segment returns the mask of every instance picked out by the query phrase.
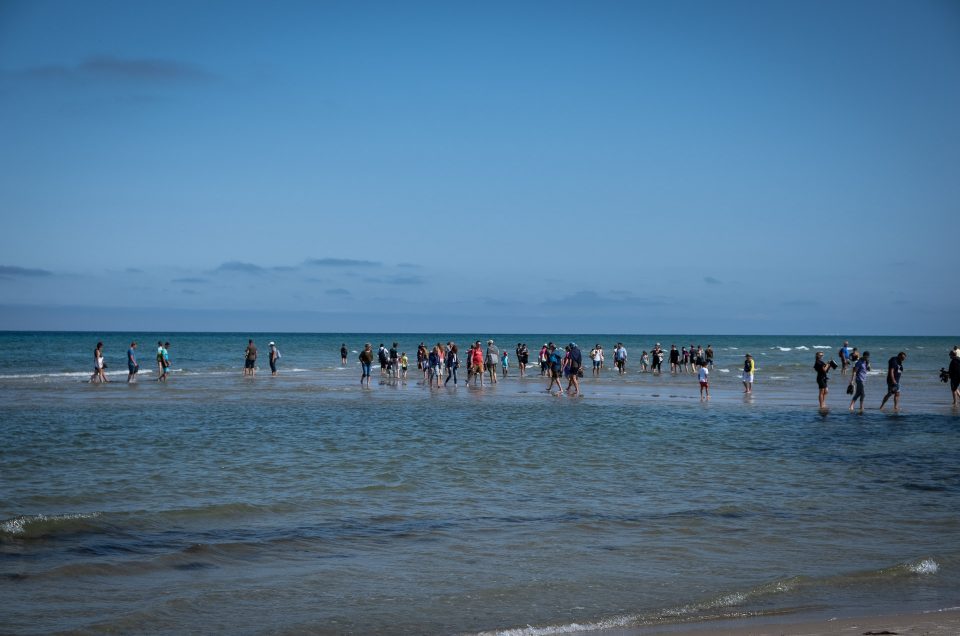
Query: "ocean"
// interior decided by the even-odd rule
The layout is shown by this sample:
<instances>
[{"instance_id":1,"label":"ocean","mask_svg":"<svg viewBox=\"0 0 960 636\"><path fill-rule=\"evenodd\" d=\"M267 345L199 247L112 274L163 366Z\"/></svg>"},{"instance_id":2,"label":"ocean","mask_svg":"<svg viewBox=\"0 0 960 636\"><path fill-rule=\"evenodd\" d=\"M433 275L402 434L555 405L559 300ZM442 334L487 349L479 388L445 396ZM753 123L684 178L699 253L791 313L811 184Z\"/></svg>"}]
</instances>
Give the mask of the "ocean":
<instances>
[{"instance_id":1,"label":"ocean","mask_svg":"<svg viewBox=\"0 0 960 636\"><path fill-rule=\"evenodd\" d=\"M0 632L13 634L82 633L549 634L757 616L827 617L956 607L960 591L960 418L937 374L958 338L902 337L440 334L14 333L0 333ZM406 383L381 380L376 367L371 388L360 388L357 350L397 341L414 361L417 344L490 339L511 353L511 373L494 386L426 388L413 363ZM577 342L584 351L603 343L608 364L598 379L587 368L582 398L550 396L537 368L518 379L513 347L526 341L533 356L545 341ZM843 339L873 355L865 415L851 415L839 370L833 372L828 412L819 412L812 364L816 350L834 358ZM638 374L639 353L655 344L711 344L716 353L709 402L700 402L696 376ZM879 412L888 357L906 351L901 413ZM156 340L169 340L173 372L166 384L154 382ZM110 384L90 385L93 347L104 341ZM255 338L263 361L255 379L240 374L247 338ZM138 384L126 385L125 351L137 339L142 370ZM745 397L738 375L746 351L757 359L754 393ZM628 373L620 377L612 368L612 348L618 340L628 348ZM271 339L282 351L279 375L271 378L265 357ZM348 366L340 367L340 343L349 347Z\"/></svg>"}]
</instances>

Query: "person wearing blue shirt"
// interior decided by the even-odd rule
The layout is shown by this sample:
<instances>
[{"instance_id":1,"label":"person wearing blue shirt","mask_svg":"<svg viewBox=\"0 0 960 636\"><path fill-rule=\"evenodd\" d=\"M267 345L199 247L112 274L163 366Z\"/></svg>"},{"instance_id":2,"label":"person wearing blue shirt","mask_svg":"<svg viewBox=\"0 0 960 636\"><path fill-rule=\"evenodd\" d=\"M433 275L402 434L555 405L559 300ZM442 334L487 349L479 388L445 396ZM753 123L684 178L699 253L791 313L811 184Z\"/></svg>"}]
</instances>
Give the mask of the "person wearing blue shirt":
<instances>
[{"instance_id":1,"label":"person wearing blue shirt","mask_svg":"<svg viewBox=\"0 0 960 636\"><path fill-rule=\"evenodd\" d=\"M127 382L130 383L135 382L136 376L138 372L139 368L136 358L135 352L137 345L135 341L131 343L127 352L128 372L128 378Z\"/></svg>"},{"instance_id":2,"label":"person wearing blue shirt","mask_svg":"<svg viewBox=\"0 0 960 636\"><path fill-rule=\"evenodd\" d=\"M840 359L841 363L841 375L845 375L846 370L850 363L851 362L850 351L847 341L844 341L843 345L838 351L838 355Z\"/></svg>"},{"instance_id":3,"label":"person wearing blue shirt","mask_svg":"<svg viewBox=\"0 0 960 636\"><path fill-rule=\"evenodd\" d=\"M850 382L851 386L855 385L855 391L849 407L850 412L854 412L855 403L859 398L860 402L860 414L864 409L863 405L865 396L865 384L870 367L870 353L866 350L860 359L855 363Z\"/></svg>"}]
</instances>

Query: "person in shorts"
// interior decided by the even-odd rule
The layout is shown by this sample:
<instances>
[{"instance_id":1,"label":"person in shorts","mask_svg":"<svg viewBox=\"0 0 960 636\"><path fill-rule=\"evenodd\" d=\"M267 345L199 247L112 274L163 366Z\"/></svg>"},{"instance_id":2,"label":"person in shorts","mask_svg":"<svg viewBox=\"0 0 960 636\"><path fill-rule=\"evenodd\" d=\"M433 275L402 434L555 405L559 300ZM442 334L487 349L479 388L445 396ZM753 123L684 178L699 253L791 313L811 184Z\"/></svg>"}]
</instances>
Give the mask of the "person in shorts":
<instances>
[{"instance_id":1,"label":"person in shorts","mask_svg":"<svg viewBox=\"0 0 960 636\"><path fill-rule=\"evenodd\" d=\"M815 356L815 363L813 367L816 372L817 376L818 394L819 406L821 410L826 409L826 399L828 392L828 374L831 367L829 363L823 360L823 353L818 351Z\"/></svg>"},{"instance_id":2,"label":"person in shorts","mask_svg":"<svg viewBox=\"0 0 960 636\"><path fill-rule=\"evenodd\" d=\"M701 401L710 399L708 378L709 372L707 366L703 364L699 366L698 373L698 378L700 389L700 397Z\"/></svg>"},{"instance_id":3,"label":"person in shorts","mask_svg":"<svg viewBox=\"0 0 960 636\"><path fill-rule=\"evenodd\" d=\"M890 358L888 362L888 371L886 379L888 388L887 393L884 397L879 408L882 410L890 397L894 397L894 411L899 411L900 393L900 382L903 371L903 363L906 358L906 353L901 351L895 356Z\"/></svg>"},{"instance_id":4,"label":"person in shorts","mask_svg":"<svg viewBox=\"0 0 960 636\"><path fill-rule=\"evenodd\" d=\"M257 354L257 348L252 339L249 339L247 348L245 350L244 376L249 376L253 377L255 374L255 370Z\"/></svg>"},{"instance_id":5,"label":"person in shorts","mask_svg":"<svg viewBox=\"0 0 960 636\"><path fill-rule=\"evenodd\" d=\"M582 367L582 353L576 343L572 342L567 347L566 365L565 370L568 381L567 391L568 395L580 395L579 375Z\"/></svg>"},{"instance_id":6,"label":"person in shorts","mask_svg":"<svg viewBox=\"0 0 960 636\"><path fill-rule=\"evenodd\" d=\"M480 386L483 387L484 381L483 375L484 373L484 356L480 341L479 340L474 343L473 349L470 354L470 374L475 378L479 377Z\"/></svg>"},{"instance_id":7,"label":"person in shorts","mask_svg":"<svg viewBox=\"0 0 960 636\"><path fill-rule=\"evenodd\" d=\"M552 392L553 385L556 384L559 391L559 395L563 395L563 389L560 380L562 372L563 358L556 349L555 345L551 342L548 346L547 362L548 366L548 372L550 379L550 383L545 391Z\"/></svg>"},{"instance_id":8,"label":"person in shorts","mask_svg":"<svg viewBox=\"0 0 960 636\"><path fill-rule=\"evenodd\" d=\"M599 376L601 370L603 358L603 353L601 345L598 343L590 353L590 357L593 363L593 376Z\"/></svg>"},{"instance_id":9,"label":"person in shorts","mask_svg":"<svg viewBox=\"0 0 960 636\"><path fill-rule=\"evenodd\" d=\"M742 377L742 381L744 386L744 394L752 394L752 385L754 381L755 363L750 353L745 354L745 358Z\"/></svg>"},{"instance_id":10,"label":"person in shorts","mask_svg":"<svg viewBox=\"0 0 960 636\"><path fill-rule=\"evenodd\" d=\"M135 382L139 367L136 357L136 350L137 344L135 341L131 343L127 352L128 372L128 378L127 382L131 383Z\"/></svg>"}]
</instances>

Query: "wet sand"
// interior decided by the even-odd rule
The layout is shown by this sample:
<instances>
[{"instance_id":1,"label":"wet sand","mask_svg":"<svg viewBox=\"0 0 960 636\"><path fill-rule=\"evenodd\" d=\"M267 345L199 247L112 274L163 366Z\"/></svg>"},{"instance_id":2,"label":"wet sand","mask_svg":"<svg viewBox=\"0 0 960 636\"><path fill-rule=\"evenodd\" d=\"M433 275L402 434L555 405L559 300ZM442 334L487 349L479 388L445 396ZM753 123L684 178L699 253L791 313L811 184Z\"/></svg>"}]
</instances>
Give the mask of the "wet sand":
<instances>
[{"instance_id":1,"label":"wet sand","mask_svg":"<svg viewBox=\"0 0 960 636\"><path fill-rule=\"evenodd\" d=\"M866 617L829 619L791 622L787 617L761 617L750 619L742 619L707 621L691 624L625 629L602 630L603 636L653 636L660 635L683 636L702 636L708 634L712 636L832 636L836 635L867 636L895 635L954 636L960 633L960 607L935 611Z\"/></svg>"}]
</instances>

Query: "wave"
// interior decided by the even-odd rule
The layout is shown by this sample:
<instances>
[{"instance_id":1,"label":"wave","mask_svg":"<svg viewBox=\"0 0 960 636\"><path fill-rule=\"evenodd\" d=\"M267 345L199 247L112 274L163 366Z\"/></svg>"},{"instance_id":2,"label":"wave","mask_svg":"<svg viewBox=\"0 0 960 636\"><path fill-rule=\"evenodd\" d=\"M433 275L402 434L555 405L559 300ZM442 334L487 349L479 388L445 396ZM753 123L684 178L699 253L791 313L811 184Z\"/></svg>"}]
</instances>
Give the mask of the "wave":
<instances>
[{"instance_id":1,"label":"wave","mask_svg":"<svg viewBox=\"0 0 960 636\"><path fill-rule=\"evenodd\" d=\"M813 348L816 349L829 349L833 348L831 346L823 345L814 345Z\"/></svg>"},{"instance_id":2,"label":"wave","mask_svg":"<svg viewBox=\"0 0 960 636\"><path fill-rule=\"evenodd\" d=\"M102 513L95 512L91 513L79 513L55 515L23 515L0 522L0 538L13 538L30 539L75 532L89 530L97 525L90 520L99 518Z\"/></svg>"},{"instance_id":3,"label":"wave","mask_svg":"<svg viewBox=\"0 0 960 636\"><path fill-rule=\"evenodd\" d=\"M707 599L657 611L620 615L588 622L546 626L534 626L485 632L481 632L476 636L549 636L561 634L673 624L696 621L780 615L794 611L789 608L762 610L735 609L749 602L784 594L810 587L848 586L859 583L868 584L875 581L937 574L941 566L931 557L924 557L883 569L815 578L798 576L775 580L746 590L727 592Z\"/></svg>"},{"instance_id":4,"label":"wave","mask_svg":"<svg viewBox=\"0 0 960 636\"><path fill-rule=\"evenodd\" d=\"M83 371L78 372L39 373L19 374L0 374L0 380L7 379L28 379L51 378L89 378L93 372ZM105 375L114 377L125 376L129 373L125 370L116 370L114 371L107 371ZM138 372L138 375L152 374L152 370L143 369Z\"/></svg>"},{"instance_id":5,"label":"wave","mask_svg":"<svg viewBox=\"0 0 960 636\"><path fill-rule=\"evenodd\" d=\"M801 345L799 346L793 347L797 350L801 350L805 351L809 350L809 347Z\"/></svg>"},{"instance_id":6,"label":"wave","mask_svg":"<svg viewBox=\"0 0 960 636\"><path fill-rule=\"evenodd\" d=\"M778 349L782 352L787 352L792 351L792 347L787 347L777 346L775 347L771 347L771 351L773 349Z\"/></svg>"}]
</instances>

